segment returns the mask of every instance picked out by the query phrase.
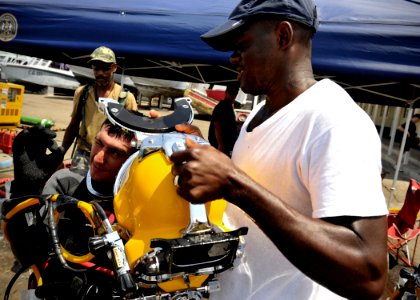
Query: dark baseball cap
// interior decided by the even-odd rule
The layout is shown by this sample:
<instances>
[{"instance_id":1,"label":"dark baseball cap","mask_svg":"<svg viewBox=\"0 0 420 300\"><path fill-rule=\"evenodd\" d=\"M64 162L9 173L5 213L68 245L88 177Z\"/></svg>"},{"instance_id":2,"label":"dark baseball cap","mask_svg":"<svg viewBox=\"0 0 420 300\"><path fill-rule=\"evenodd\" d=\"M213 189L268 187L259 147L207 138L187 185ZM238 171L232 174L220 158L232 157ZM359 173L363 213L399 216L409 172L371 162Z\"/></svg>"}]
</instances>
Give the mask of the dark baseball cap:
<instances>
[{"instance_id":1,"label":"dark baseball cap","mask_svg":"<svg viewBox=\"0 0 420 300\"><path fill-rule=\"evenodd\" d=\"M214 49L221 51L229 51L233 50L233 39L235 36L251 17L266 15L273 15L281 17L285 19L297 22L303 24L316 31L318 26L318 22L316 8L312 0L242 0L231 13L226 22L201 35L201 39Z\"/></svg>"}]
</instances>

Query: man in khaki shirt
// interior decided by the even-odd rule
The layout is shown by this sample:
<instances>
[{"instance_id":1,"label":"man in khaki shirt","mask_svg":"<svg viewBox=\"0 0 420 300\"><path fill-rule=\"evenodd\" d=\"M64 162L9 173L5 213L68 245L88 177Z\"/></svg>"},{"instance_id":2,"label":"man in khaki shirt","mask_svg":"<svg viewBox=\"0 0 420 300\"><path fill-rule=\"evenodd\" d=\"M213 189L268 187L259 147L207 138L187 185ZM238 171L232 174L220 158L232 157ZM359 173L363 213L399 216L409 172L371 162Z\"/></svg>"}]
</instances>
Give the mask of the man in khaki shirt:
<instances>
[{"instance_id":1,"label":"man in khaki shirt","mask_svg":"<svg viewBox=\"0 0 420 300\"><path fill-rule=\"evenodd\" d=\"M137 104L134 95L130 92L121 91L121 86L114 81L114 74L118 68L114 52L106 47L102 46L94 50L88 63L91 64L95 78L95 84L77 88L73 99L74 103L70 122L65 132L62 145L67 152L76 137L78 138L75 153L72 159L72 169L82 174L86 173L89 167L89 162L90 150L96 135L99 131L102 123L107 118L97 110L97 102L100 97L111 98L115 100L119 100L123 99L125 108L133 111L137 111Z\"/></svg>"}]
</instances>

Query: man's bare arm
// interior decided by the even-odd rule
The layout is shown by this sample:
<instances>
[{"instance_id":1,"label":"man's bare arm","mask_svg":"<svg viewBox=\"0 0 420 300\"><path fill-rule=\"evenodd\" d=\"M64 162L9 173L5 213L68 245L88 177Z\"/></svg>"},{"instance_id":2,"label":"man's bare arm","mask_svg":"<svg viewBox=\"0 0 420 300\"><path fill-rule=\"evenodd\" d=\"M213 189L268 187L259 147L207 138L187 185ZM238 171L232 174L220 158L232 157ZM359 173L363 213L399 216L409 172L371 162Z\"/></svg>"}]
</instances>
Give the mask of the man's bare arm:
<instances>
[{"instance_id":1,"label":"man's bare arm","mask_svg":"<svg viewBox=\"0 0 420 300\"><path fill-rule=\"evenodd\" d=\"M67 127L63 137L62 146L65 150L66 153L72 144L77 136L79 131L80 121L77 117L72 117L68 126Z\"/></svg>"}]
</instances>

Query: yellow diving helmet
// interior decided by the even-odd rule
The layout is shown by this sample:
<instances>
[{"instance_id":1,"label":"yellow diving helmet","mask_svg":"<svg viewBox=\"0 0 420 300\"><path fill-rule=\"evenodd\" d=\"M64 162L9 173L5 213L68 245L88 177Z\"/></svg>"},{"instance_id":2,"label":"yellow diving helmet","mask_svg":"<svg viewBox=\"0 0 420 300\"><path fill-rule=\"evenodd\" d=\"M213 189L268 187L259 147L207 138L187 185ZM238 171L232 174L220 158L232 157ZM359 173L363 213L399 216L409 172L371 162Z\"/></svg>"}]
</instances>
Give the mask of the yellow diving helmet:
<instances>
[{"instance_id":1,"label":"yellow diving helmet","mask_svg":"<svg viewBox=\"0 0 420 300\"><path fill-rule=\"evenodd\" d=\"M128 238L124 245L127 261L134 280L146 295L151 290L150 295L159 294L160 300L166 292L168 299L199 299L197 295L206 294L220 289L218 281L213 275L233 267L235 259L242 254L243 242L239 236L247 234L247 227L231 231L223 225L223 218L226 207L226 201L222 199L203 204L191 204L177 194L173 176L171 172L172 163L169 158L173 152L185 149L185 140L187 136L197 143L208 144L204 139L196 136L179 133L174 131L175 124L192 123L193 113L190 99L186 98L175 99L175 111L170 115L155 119L136 116L128 112L120 105L108 99L99 98L99 108L111 122L135 133L137 138L136 151L123 165L117 177L114 188L114 210L119 227L126 231ZM169 296L177 294L176 298Z\"/></svg>"},{"instance_id":2,"label":"yellow diving helmet","mask_svg":"<svg viewBox=\"0 0 420 300\"><path fill-rule=\"evenodd\" d=\"M198 288L208 279L209 275L223 271L231 267L237 254L239 236L246 233L245 227L231 233L224 225L222 220L226 205L226 200L218 200L203 204L190 204L179 196L174 185L174 177L171 173L172 162L168 159L173 152L183 148L186 135L179 133L168 133L151 136L143 140L139 151L131 156L123 166L118 176L114 191L114 210L119 224L129 232L130 237L125 246L126 253L130 267L139 278L146 284L157 284L162 290L169 292L191 288ZM188 136L199 143L207 143L204 139L194 136Z\"/></svg>"}]
</instances>

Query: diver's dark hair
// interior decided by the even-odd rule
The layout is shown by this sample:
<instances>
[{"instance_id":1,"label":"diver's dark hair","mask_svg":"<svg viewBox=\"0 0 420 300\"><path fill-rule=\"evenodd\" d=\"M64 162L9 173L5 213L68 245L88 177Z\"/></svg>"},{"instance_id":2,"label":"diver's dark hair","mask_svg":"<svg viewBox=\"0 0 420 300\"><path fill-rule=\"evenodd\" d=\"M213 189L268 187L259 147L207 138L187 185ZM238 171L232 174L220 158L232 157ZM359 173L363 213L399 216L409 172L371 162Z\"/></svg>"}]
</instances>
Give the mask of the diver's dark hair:
<instances>
[{"instance_id":1,"label":"diver's dark hair","mask_svg":"<svg viewBox=\"0 0 420 300\"><path fill-rule=\"evenodd\" d=\"M101 127L102 128L107 128L108 134L108 135L118 137L116 138L121 138L125 141L130 142L132 141L134 137L134 133L126 130L117 125L112 124L107 118L103 123Z\"/></svg>"}]
</instances>

